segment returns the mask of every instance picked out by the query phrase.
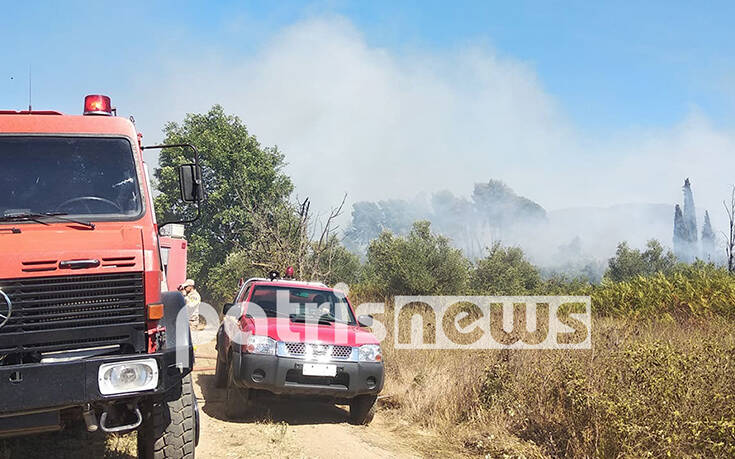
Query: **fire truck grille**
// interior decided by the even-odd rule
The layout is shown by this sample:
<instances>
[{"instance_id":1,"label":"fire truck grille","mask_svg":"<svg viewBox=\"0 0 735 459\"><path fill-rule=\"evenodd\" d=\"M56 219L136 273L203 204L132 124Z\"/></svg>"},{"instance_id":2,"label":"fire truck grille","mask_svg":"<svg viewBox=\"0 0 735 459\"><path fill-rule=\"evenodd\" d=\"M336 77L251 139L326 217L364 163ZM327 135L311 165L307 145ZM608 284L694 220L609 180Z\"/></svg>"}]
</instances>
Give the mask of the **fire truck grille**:
<instances>
[{"instance_id":1,"label":"fire truck grille","mask_svg":"<svg viewBox=\"0 0 735 459\"><path fill-rule=\"evenodd\" d=\"M12 312L6 324L0 328L0 354L56 351L118 344L122 346L128 345L138 351L144 350L145 309L142 273L116 273L114 274L66 276L0 280L0 288L12 301ZM0 308L5 307L4 299L0 295Z\"/></svg>"},{"instance_id":2,"label":"fire truck grille","mask_svg":"<svg viewBox=\"0 0 735 459\"><path fill-rule=\"evenodd\" d=\"M352 353L352 347L349 346L337 345L315 344L299 342L291 342L287 343L284 343L289 355L297 357L303 356L322 357L327 356L332 359L344 360L349 359Z\"/></svg>"}]
</instances>

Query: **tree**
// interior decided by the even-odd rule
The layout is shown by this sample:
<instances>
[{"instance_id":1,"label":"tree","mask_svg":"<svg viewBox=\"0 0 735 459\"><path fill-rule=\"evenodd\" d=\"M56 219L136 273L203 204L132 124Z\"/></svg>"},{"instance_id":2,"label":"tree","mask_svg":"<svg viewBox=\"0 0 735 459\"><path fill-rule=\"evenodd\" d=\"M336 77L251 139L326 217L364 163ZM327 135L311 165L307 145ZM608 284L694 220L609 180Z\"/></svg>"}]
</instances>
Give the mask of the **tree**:
<instances>
[{"instance_id":1,"label":"tree","mask_svg":"<svg viewBox=\"0 0 735 459\"><path fill-rule=\"evenodd\" d=\"M677 258L684 261L690 261L690 238L688 232L688 227L685 222L681 208L677 203L675 207L673 240L674 250Z\"/></svg>"},{"instance_id":2,"label":"tree","mask_svg":"<svg viewBox=\"0 0 735 459\"><path fill-rule=\"evenodd\" d=\"M682 188L683 198L683 209L677 205L675 206L674 227L674 236L673 238L674 252L679 260L686 262L692 263L700 254L697 248L698 241L696 215L693 195L689 179L687 177Z\"/></svg>"},{"instance_id":3,"label":"tree","mask_svg":"<svg viewBox=\"0 0 735 459\"><path fill-rule=\"evenodd\" d=\"M364 254L371 241L376 238L385 230L400 235L406 235L411 229L414 222L427 218L428 211L417 202L413 202L397 199L390 199L375 203L371 202L358 202L353 205L351 225L346 229L344 240L345 246L355 253Z\"/></svg>"},{"instance_id":4,"label":"tree","mask_svg":"<svg viewBox=\"0 0 735 459\"><path fill-rule=\"evenodd\" d=\"M711 261L715 254L715 234L712 227L709 215L707 211L705 211L704 221L703 225L701 238L702 244L702 256L703 260L707 261Z\"/></svg>"},{"instance_id":5,"label":"tree","mask_svg":"<svg viewBox=\"0 0 735 459\"><path fill-rule=\"evenodd\" d=\"M398 235L405 235L410 231L414 222L421 220L429 220L434 231L449 238L454 246L463 250L464 254L472 259L482 257L485 253L485 248L491 244L493 240L499 240L505 230L510 234L520 227L525 228L546 220L546 211L538 204L527 198L518 195L500 180L490 180L486 183L475 183L472 199L456 196L446 189L433 194L428 203L421 195L411 201L394 199L376 202L359 202L354 204L351 223L345 232L344 244L354 253L364 254L370 242L386 230Z\"/></svg>"},{"instance_id":6,"label":"tree","mask_svg":"<svg viewBox=\"0 0 735 459\"><path fill-rule=\"evenodd\" d=\"M297 279L329 282L348 282L355 279L352 275L347 279L340 279L339 275L347 275L346 268L338 264L343 263L351 264L353 260L344 254L344 249L336 235L338 229L333 222L340 216L346 199L346 195L339 206L331 210L325 221L321 222L313 218L310 212L310 201L307 199L299 203L286 203L262 213L254 213L253 223L254 237L248 251L253 264L261 267L264 271L281 270L288 266L293 266Z\"/></svg>"},{"instance_id":7,"label":"tree","mask_svg":"<svg viewBox=\"0 0 735 459\"><path fill-rule=\"evenodd\" d=\"M531 222L535 223L546 220L546 212L540 205L529 199L518 195L509 187L500 180L491 180L486 183L475 183L472 198L479 214L486 220L487 224L499 231L505 229L514 224L522 222L526 223Z\"/></svg>"},{"instance_id":8,"label":"tree","mask_svg":"<svg viewBox=\"0 0 735 459\"><path fill-rule=\"evenodd\" d=\"M465 259L460 250L450 247L448 238L431 233L429 221L420 221L415 223L407 236L396 236L387 231L371 242L367 252L367 262L365 268L365 273L368 283L375 292L386 296L395 295L420 295L457 294L461 293L466 284L469 266L469 262Z\"/></svg>"},{"instance_id":9,"label":"tree","mask_svg":"<svg viewBox=\"0 0 735 459\"><path fill-rule=\"evenodd\" d=\"M622 242L618 245L615 256L609 260L608 269L604 277L613 281L622 281L629 280L638 276L649 276L660 272L666 274L670 273L676 265L676 256L669 250L665 250L658 240L649 240L646 245L646 250L642 252L637 249L631 249L626 242Z\"/></svg>"},{"instance_id":10,"label":"tree","mask_svg":"<svg viewBox=\"0 0 735 459\"><path fill-rule=\"evenodd\" d=\"M730 202L728 203L724 201L723 202L729 222L729 233L725 234L726 240L726 244L725 248L726 252L728 267L728 272L735 273L735 186L732 187Z\"/></svg>"},{"instance_id":11,"label":"tree","mask_svg":"<svg viewBox=\"0 0 735 459\"><path fill-rule=\"evenodd\" d=\"M264 273L273 269L279 269L282 273L284 267L288 266L290 262L283 262L277 266L278 261L267 263L258 258L256 252L248 249L231 252L222 264L213 267L210 273L209 296L215 306L231 301L238 281L252 277L262 277ZM334 285L341 282L351 286L357 283L360 279L362 268L358 257L348 251L335 240L330 244L331 250L320 252L321 264L325 270L317 279L329 285ZM277 244L266 249L275 252L278 248ZM308 256L313 257L316 252L311 252ZM279 257L274 253L274 260Z\"/></svg>"},{"instance_id":12,"label":"tree","mask_svg":"<svg viewBox=\"0 0 735 459\"><path fill-rule=\"evenodd\" d=\"M200 220L188 228L187 237L189 241L189 275L197 281L206 297L217 279L212 276L213 269L225 262L229 254L245 249L251 245L256 235L252 223L270 209L277 208L285 203L293 188L290 178L283 173L284 155L275 147L262 147L238 117L226 114L220 105L215 105L209 112L201 114L188 114L182 123L169 123L164 127L165 143L192 143L199 149L206 195ZM177 167L181 164L191 162L188 152L177 149L163 149L159 158L160 167L155 174L160 194L155 199L159 222L177 219L192 215L186 206L180 203Z\"/></svg>"},{"instance_id":13,"label":"tree","mask_svg":"<svg viewBox=\"0 0 735 459\"><path fill-rule=\"evenodd\" d=\"M542 285L541 277L537 268L526 259L523 250L517 247L502 247L499 243L495 243L485 258L478 260L470 275L470 289L474 294L483 295L521 295L533 293Z\"/></svg>"},{"instance_id":14,"label":"tree","mask_svg":"<svg viewBox=\"0 0 735 459\"><path fill-rule=\"evenodd\" d=\"M326 273L320 277L321 281L329 285L334 285L338 283L344 283L350 286L357 284L361 280L363 267L358 256L350 252L343 246L335 241L331 246L331 250L322 252L320 256L321 257L320 266L324 267Z\"/></svg>"},{"instance_id":15,"label":"tree","mask_svg":"<svg viewBox=\"0 0 735 459\"><path fill-rule=\"evenodd\" d=\"M683 192L683 216L691 242L696 244L697 240L697 232L696 213L691 185L689 178L685 180L682 190Z\"/></svg>"},{"instance_id":16,"label":"tree","mask_svg":"<svg viewBox=\"0 0 735 459\"><path fill-rule=\"evenodd\" d=\"M482 230L483 222L478 219L478 215L474 203L464 197L459 197L446 190L432 194L431 203L432 210L431 217L432 224L437 232L450 237L455 246L463 250L464 255L471 259L478 258L482 256L488 243L484 238L485 234Z\"/></svg>"}]
</instances>

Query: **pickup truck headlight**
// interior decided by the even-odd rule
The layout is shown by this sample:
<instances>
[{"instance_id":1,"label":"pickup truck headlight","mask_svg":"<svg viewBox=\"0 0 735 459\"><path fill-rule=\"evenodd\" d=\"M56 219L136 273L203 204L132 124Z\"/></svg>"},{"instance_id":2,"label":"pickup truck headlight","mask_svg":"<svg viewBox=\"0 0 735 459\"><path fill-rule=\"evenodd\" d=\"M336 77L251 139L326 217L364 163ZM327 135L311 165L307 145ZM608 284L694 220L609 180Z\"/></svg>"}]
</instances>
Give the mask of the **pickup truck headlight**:
<instances>
[{"instance_id":1,"label":"pickup truck headlight","mask_svg":"<svg viewBox=\"0 0 735 459\"><path fill-rule=\"evenodd\" d=\"M378 362L382 361L382 357L381 350L380 346L375 344L369 344L360 346L359 351L359 362Z\"/></svg>"},{"instance_id":2,"label":"pickup truck headlight","mask_svg":"<svg viewBox=\"0 0 735 459\"><path fill-rule=\"evenodd\" d=\"M246 339L246 341L243 347L246 352L253 354L275 355L276 351L276 341L267 336L257 335L249 335Z\"/></svg>"},{"instance_id":3,"label":"pickup truck headlight","mask_svg":"<svg viewBox=\"0 0 735 459\"><path fill-rule=\"evenodd\" d=\"M155 359L142 359L136 360L102 364L99 368L98 373L98 382L100 393L104 395L108 395L149 390L155 389L158 384L159 375L157 363Z\"/></svg>"}]
</instances>

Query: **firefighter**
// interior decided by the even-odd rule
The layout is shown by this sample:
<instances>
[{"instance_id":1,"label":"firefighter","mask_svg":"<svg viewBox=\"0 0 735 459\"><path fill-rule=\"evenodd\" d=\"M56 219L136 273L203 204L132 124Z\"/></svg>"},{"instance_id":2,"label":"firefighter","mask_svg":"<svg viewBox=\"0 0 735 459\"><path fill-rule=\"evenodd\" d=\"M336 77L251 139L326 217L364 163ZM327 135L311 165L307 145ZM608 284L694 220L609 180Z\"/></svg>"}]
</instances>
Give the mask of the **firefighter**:
<instances>
[{"instance_id":1,"label":"firefighter","mask_svg":"<svg viewBox=\"0 0 735 459\"><path fill-rule=\"evenodd\" d=\"M200 320L199 317L199 306L201 302L201 298L200 295L195 288L195 283L193 279L187 279L179 288L185 298L189 315L190 329L198 329Z\"/></svg>"}]
</instances>

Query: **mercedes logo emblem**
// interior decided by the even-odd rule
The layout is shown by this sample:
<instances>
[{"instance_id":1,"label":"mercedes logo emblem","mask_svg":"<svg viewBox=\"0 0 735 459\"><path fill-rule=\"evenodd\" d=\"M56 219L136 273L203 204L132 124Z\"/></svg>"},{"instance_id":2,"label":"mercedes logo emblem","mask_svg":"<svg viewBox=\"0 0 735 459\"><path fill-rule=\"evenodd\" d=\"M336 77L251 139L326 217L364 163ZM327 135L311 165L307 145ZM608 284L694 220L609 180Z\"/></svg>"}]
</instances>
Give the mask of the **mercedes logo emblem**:
<instances>
[{"instance_id":1,"label":"mercedes logo emblem","mask_svg":"<svg viewBox=\"0 0 735 459\"><path fill-rule=\"evenodd\" d=\"M0 289L0 328L6 324L10 318L12 314L12 303L9 297Z\"/></svg>"}]
</instances>

